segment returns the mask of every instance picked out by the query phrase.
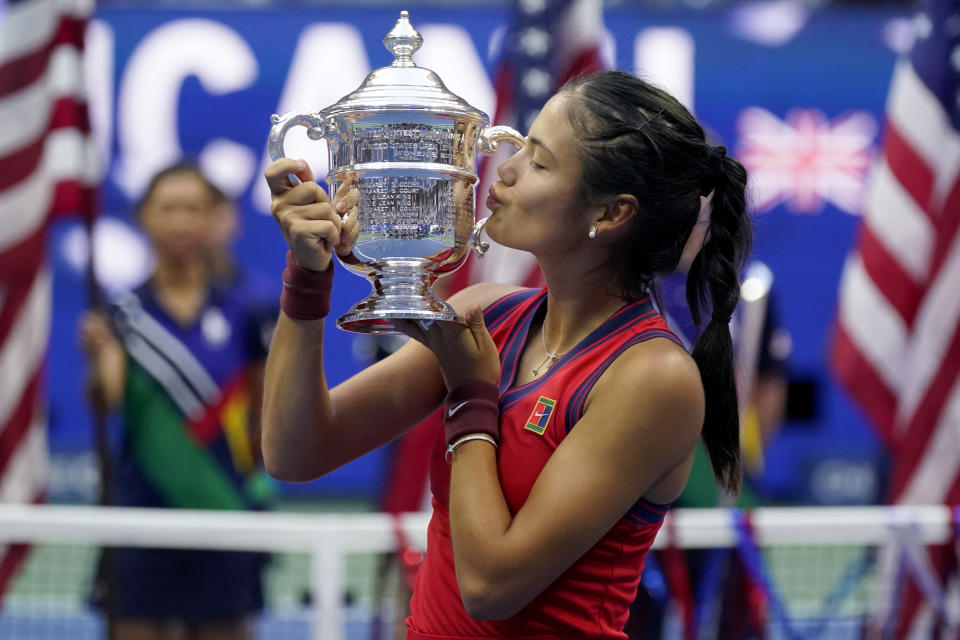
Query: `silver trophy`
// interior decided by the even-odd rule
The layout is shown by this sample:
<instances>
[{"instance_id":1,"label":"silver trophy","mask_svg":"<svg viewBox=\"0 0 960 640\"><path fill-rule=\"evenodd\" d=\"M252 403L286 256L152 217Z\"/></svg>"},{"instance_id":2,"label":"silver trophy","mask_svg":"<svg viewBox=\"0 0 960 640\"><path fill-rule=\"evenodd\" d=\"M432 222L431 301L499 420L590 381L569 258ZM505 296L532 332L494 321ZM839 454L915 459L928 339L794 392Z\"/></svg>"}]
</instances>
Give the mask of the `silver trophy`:
<instances>
[{"instance_id":1,"label":"silver trophy","mask_svg":"<svg viewBox=\"0 0 960 640\"><path fill-rule=\"evenodd\" d=\"M309 138L327 142L330 169L326 178L332 195L346 178L356 175L359 193L358 214L359 234L349 252L338 252L338 260L351 271L369 278L373 291L336 321L339 327L348 331L372 334L395 334L391 319L461 322L451 306L431 293L435 278L451 273L464 263L471 247L481 256L488 246L478 238L485 219L475 224L474 197L477 180L476 153L492 154L503 139L520 148L525 138L511 127L489 125L489 117L447 89L436 73L416 65L410 57L422 45L422 37L410 23L407 11L402 11L396 24L382 41L395 58L391 65L371 71L359 88L329 107L314 113L301 112L273 115L268 147L272 160L284 157L283 140L290 127L306 126Z\"/></svg>"}]
</instances>

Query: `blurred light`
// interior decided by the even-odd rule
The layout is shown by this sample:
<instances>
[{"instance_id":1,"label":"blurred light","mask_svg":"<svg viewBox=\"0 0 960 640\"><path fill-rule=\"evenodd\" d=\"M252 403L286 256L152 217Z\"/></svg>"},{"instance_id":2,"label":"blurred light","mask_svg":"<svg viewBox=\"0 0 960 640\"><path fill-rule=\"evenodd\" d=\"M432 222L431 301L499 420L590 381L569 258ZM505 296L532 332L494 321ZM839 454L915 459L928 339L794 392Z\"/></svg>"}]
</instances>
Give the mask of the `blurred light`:
<instances>
[{"instance_id":1,"label":"blurred light","mask_svg":"<svg viewBox=\"0 0 960 640\"><path fill-rule=\"evenodd\" d=\"M114 218L105 217L98 220L94 228L94 242L96 249L96 278L108 293L116 293L132 289L145 281L153 269L154 263L152 253L144 237L128 224ZM78 226L66 233L63 238L60 251L66 262L80 274L87 269L90 254L89 237L85 228Z\"/></svg>"},{"instance_id":2,"label":"blurred light","mask_svg":"<svg viewBox=\"0 0 960 640\"><path fill-rule=\"evenodd\" d=\"M924 39L930 36L933 30L933 25L929 17L926 13L918 13L913 20L913 24L917 38Z\"/></svg>"},{"instance_id":3,"label":"blurred light","mask_svg":"<svg viewBox=\"0 0 960 640\"><path fill-rule=\"evenodd\" d=\"M899 55L907 54L912 47L916 39L916 31L912 19L906 18L891 18L884 27L883 38L886 45L892 50Z\"/></svg>"},{"instance_id":4,"label":"blurred light","mask_svg":"<svg viewBox=\"0 0 960 640\"><path fill-rule=\"evenodd\" d=\"M788 330L780 328L774 331L769 343L768 348L772 357L779 361L784 361L788 359L793 351L793 344L792 337Z\"/></svg>"},{"instance_id":5,"label":"blurred light","mask_svg":"<svg viewBox=\"0 0 960 640\"><path fill-rule=\"evenodd\" d=\"M200 166L204 174L225 193L234 198L241 194L246 190L254 176L257 160L254 152L244 145L222 138L217 138L210 141L203 151L199 159Z\"/></svg>"},{"instance_id":6,"label":"blurred light","mask_svg":"<svg viewBox=\"0 0 960 640\"><path fill-rule=\"evenodd\" d=\"M487 60L491 61L500 56L503 46L503 42L506 36L508 29L506 25L502 25L495 28L489 38L487 54Z\"/></svg>"},{"instance_id":7,"label":"blurred light","mask_svg":"<svg viewBox=\"0 0 960 640\"><path fill-rule=\"evenodd\" d=\"M668 91L690 111L694 112L694 55L695 45L693 37L687 30L676 27L658 27L645 29L638 33L634 43L635 73L645 80Z\"/></svg>"},{"instance_id":8,"label":"blurred light","mask_svg":"<svg viewBox=\"0 0 960 640\"><path fill-rule=\"evenodd\" d=\"M793 39L805 26L810 12L800 2L793 0L776 0L772 2L750 2L739 6L732 13L732 27L734 32L743 38L767 46L781 46Z\"/></svg>"},{"instance_id":9,"label":"blurred light","mask_svg":"<svg viewBox=\"0 0 960 640\"><path fill-rule=\"evenodd\" d=\"M545 8L546 4L545 0L520 0L519 6L522 11L527 14L532 14L542 12Z\"/></svg>"},{"instance_id":10,"label":"blurred light","mask_svg":"<svg viewBox=\"0 0 960 640\"><path fill-rule=\"evenodd\" d=\"M842 504L869 504L875 500L879 492L879 478L874 464L868 460L853 460L838 458L827 458L815 463L810 472L810 486L811 496L815 504L835 505Z\"/></svg>"},{"instance_id":11,"label":"blurred light","mask_svg":"<svg viewBox=\"0 0 960 640\"><path fill-rule=\"evenodd\" d=\"M761 299L767 295L771 288L773 280L773 275L771 270L766 265L758 261L751 263L748 269L746 277L741 285L741 298L747 302L755 302Z\"/></svg>"}]
</instances>

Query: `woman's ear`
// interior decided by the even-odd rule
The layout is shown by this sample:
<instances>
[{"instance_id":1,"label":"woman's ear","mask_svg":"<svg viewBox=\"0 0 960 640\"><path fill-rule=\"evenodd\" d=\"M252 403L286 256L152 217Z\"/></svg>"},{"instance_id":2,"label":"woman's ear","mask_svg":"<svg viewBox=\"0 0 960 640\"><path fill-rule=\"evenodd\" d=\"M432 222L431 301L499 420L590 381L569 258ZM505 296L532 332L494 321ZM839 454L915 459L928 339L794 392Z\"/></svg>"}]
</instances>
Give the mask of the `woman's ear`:
<instances>
[{"instance_id":1,"label":"woman's ear","mask_svg":"<svg viewBox=\"0 0 960 640\"><path fill-rule=\"evenodd\" d=\"M638 212L638 202L635 196L628 194L621 194L601 207L600 216L594 223L599 232L606 234L619 235L626 231Z\"/></svg>"}]
</instances>

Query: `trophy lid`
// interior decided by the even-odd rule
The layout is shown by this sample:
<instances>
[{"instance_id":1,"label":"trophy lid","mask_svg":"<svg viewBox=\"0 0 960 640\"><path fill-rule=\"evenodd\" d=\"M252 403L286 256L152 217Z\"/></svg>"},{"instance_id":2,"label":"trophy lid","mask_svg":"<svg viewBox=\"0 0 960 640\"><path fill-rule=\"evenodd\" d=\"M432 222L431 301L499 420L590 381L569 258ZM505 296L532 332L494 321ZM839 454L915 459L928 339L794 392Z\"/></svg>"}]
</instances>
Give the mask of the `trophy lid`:
<instances>
[{"instance_id":1,"label":"trophy lid","mask_svg":"<svg viewBox=\"0 0 960 640\"><path fill-rule=\"evenodd\" d=\"M447 89L437 74L430 70L416 65L412 58L413 53L421 46L423 39L410 22L408 11L401 11L400 16L393 28L383 39L384 45L394 56L393 64L372 71L358 88L331 106L323 110L324 115L342 116L357 113L391 110L421 111L467 117L481 122L484 126L489 124L489 116Z\"/></svg>"}]
</instances>

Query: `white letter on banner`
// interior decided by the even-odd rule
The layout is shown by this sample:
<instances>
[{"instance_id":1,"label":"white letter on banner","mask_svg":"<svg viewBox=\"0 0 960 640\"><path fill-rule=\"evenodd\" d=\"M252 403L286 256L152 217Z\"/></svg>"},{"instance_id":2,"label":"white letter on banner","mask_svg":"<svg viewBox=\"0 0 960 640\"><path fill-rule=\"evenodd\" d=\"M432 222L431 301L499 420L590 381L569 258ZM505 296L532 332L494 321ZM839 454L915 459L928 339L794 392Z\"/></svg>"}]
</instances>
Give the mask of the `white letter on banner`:
<instances>
[{"instance_id":1,"label":"white letter on banner","mask_svg":"<svg viewBox=\"0 0 960 640\"><path fill-rule=\"evenodd\" d=\"M315 24L306 28L298 39L293 59L277 109L278 115L291 111L315 113L333 104L345 95L357 89L370 71L370 66L361 34L356 27L346 24ZM306 134L306 128L297 126L290 129L284 141L284 156L305 160L311 168L318 183L322 184L329 170L326 143L310 140ZM265 180L258 179L253 189L252 202L257 210L269 216L270 195ZM264 145L271 126L266 119L263 123ZM259 177L271 160L265 151Z\"/></svg>"},{"instance_id":2,"label":"white letter on banner","mask_svg":"<svg viewBox=\"0 0 960 640\"><path fill-rule=\"evenodd\" d=\"M150 32L135 49L124 70L118 98L118 141L121 156L115 170L114 179L130 199L138 197L153 174L180 157L181 149L177 127L177 109L180 89L185 78L195 75L207 92L220 95L245 88L252 84L258 72L258 64L247 42L231 28L219 22L206 19L183 19L167 23ZM210 143L223 169L210 177L233 195L250 183L254 165L249 148L228 140L218 139ZM232 174L228 182L221 183L223 172ZM201 163L210 168L212 163L204 161L201 153Z\"/></svg>"},{"instance_id":3,"label":"white letter on banner","mask_svg":"<svg viewBox=\"0 0 960 640\"><path fill-rule=\"evenodd\" d=\"M99 182L110 163L113 113L113 87L115 38L112 27L104 21L94 19L87 24L86 34L84 68L88 90L87 100L90 116L91 128L98 155L95 176L89 176Z\"/></svg>"},{"instance_id":4,"label":"white letter on banner","mask_svg":"<svg viewBox=\"0 0 960 640\"><path fill-rule=\"evenodd\" d=\"M687 30L677 27L659 27L644 29L636 36L634 50L635 55L634 70L639 77L669 92L692 113L694 112L694 83L695 61L694 57L695 45L693 37Z\"/></svg>"}]
</instances>

